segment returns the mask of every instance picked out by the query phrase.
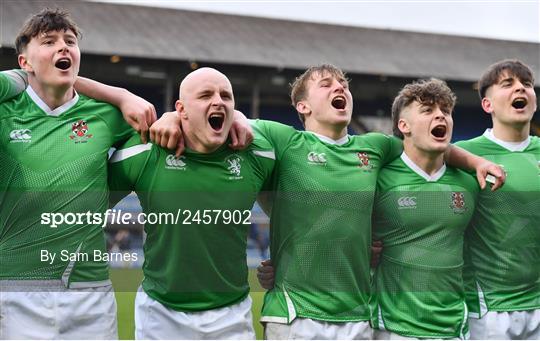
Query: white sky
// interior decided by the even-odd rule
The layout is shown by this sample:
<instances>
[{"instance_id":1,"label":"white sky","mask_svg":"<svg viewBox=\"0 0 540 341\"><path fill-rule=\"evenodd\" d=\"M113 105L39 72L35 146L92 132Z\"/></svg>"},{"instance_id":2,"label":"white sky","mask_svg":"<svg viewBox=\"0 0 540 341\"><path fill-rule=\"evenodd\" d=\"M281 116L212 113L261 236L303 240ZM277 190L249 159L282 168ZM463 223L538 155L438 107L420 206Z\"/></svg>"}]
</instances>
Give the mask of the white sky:
<instances>
[{"instance_id":1,"label":"white sky","mask_svg":"<svg viewBox=\"0 0 540 341\"><path fill-rule=\"evenodd\" d=\"M166 0L147 1L141 0L98 0L104 2L126 3L158 7L166 7L246 15L347 25L451 34L513 40L540 42L540 0L510 1L479 0L475 1L405 0L358 1L353 0L319 1L295 0L291 1L279 0L227 0L200 1Z\"/></svg>"}]
</instances>

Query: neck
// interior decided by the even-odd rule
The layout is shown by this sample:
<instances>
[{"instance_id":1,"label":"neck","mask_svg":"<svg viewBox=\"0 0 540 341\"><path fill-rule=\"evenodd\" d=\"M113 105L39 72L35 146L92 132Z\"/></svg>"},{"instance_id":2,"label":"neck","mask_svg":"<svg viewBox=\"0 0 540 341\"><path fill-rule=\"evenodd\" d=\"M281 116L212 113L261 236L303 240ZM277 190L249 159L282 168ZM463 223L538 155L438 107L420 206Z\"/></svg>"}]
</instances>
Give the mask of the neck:
<instances>
[{"instance_id":1,"label":"neck","mask_svg":"<svg viewBox=\"0 0 540 341\"><path fill-rule=\"evenodd\" d=\"M414 146L409 141L405 140L403 145L405 154L420 168L425 172L430 175L434 174L443 166L444 162L444 152L428 152L421 150Z\"/></svg>"},{"instance_id":2,"label":"neck","mask_svg":"<svg viewBox=\"0 0 540 341\"><path fill-rule=\"evenodd\" d=\"M53 110L61 106L70 100L74 97L74 90L73 86L65 87L56 87L44 86L37 82L34 77L28 77L29 84L35 92L51 110Z\"/></svg>"},{"instance_id":3,"label":"neck","mask_svg":"<svg viewBox=\"0 0 540 341\"><path fill-rule=\"evenodd\" d=\"M185 145L188 148L199 153L207 154L215 151L221 147L221 145L209 145L202 142L193 131L191 131L183 122L183 129Z\"/></svg>"},{"instance_id":4,"label":"neck","mask_svg":"<svg viewBox=\"0 0 540 341\"><path fill-rule=\"evenodd\" d=\"M493 127L492 131L494 136L498 139L507 142L521 142L527 139L529 135L530 129L530 122L523 125L507 126L495 121L493 123Z\"/></svg>"},{"instance_id":5,"label":"neck","mask_svg":"<svg viewBox=\"0 0 540 341\"><path fill-rule=\"evenodd\" d=\"M347 132L347 126L338 126L322 125L317 122L305 121L305 130L327 137L334 140L337 140L346 136Z\"/></svg>"}]
</instances>

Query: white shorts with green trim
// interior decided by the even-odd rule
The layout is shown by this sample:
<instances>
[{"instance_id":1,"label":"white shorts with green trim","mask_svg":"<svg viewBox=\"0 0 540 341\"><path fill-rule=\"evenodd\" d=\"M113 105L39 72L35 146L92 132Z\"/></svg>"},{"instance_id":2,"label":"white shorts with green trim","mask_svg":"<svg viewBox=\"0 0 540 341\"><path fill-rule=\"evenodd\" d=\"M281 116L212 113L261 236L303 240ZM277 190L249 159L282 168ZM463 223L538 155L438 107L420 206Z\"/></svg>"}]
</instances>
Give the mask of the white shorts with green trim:
<instances>
[{"instance_id":1,"label":"white shorts with green trim","mask_svg":"<svg viewBox=\"0 0 540 341\"><path fill-rule=\"evenodd\" d=\"M250 296L238 303L227 307L197 312L181 312L166 307L148 296L140 287L135 300L135 338L139 340L146 339L154 340L183 339L240 339L244 340L255 339L251 309L252 303Z\"/></svg>"},{"instance_id":2,"label":"white shorts with green trim","mask_svg":"<svg viewBox=\"0 0 540 341\"><path fill-rule=\"evenodd\" d=\"M510 339L533 340L540 340L540 309L534 309L536 310L504 312L488 311L481 319L470 317L469 320L470 339Z\"/></svg>"},{"instance_id":3,"label":"white shorts with green trim","mask_svg":"<svg viewBox=\"0 0 540 341\"><path fill-rule=\"evenodd\" d=\"M0 339L118 339L117 325L116 304L114 293L111 285L72 289L65 288L61 281L7 281L0 281Z\"/></svg>"},{"instance_id":4,"label":"white shorts with green trim","mask_svg":"<svg viewBox=\"0 0 540 341\"><path fill-rule=\"evenodd\" d=\"M373 339L372 329L368 321L352 322L330 322L310 319L308 318L295 318L290 324L270 322L265 323L265 329L264 338L268 340L305 339L306 340L314 339L323 340L334 340Z\"/></svg>"}]
</instances>

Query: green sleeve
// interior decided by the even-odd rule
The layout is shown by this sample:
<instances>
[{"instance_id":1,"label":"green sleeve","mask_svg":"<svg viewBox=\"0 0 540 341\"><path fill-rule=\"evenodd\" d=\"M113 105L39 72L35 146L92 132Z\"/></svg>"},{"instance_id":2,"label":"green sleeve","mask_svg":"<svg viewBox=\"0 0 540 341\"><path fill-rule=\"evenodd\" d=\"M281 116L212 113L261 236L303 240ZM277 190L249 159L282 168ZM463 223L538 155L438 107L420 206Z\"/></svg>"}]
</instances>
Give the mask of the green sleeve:
<instances>
[{"instance_id":1,"label":"green sleeve","mask_svg":"<svg viewBox=\"0 0 540 341\"><path fill-rule=\"evenodd\" d=\"M23 92L27 88L28 84L27 76L25 72L21 70L15 70L0 71L0 102L8 100Z\"/></svg>"},{"instance_id":2,"label":"green sleeve","mask_svg":"<svg viewBox=\"0 0 540 341\"><path fill-rule=\"evenodd\" d=\"M108 169L108 181L110 192L110 206L113 206L125 196L137 188L137 184L144 169L155 148L152 148L152 144L141 144L140 139L138 135L133 135L130 139L123 144L119 149L114 152L109 160Z\"/></svg>"},{"instance_id":3,"label":"green sleeve","mask_svg":"<svg viewBox=\"0 0 540 341\"><path fill-rule=\"evenodd\" d=\"M262 189L269 185L267 184L270 182L275 163L275 150L272 144L265 138L259 134L255 134L255 138L250 147L251 151L254 155L254 160L255 165L254 170L259 181L263 184Z\"/></svg>"},{"instance_id":4,"label":"green sleeve","mask_svg":"<svg viewBox=\"0 0 540 341\"><path fill-rule=\"evenodd\" d=\"M255 136L259 135L266 139L270 143L274 150L275 154L276 160L280 160L283 154L286 150L289 145L290 141L294 135L298 132L295 128L276 122L264 120L249 120L254 130Z\"/></svg>"},{"instance_id":5,"label":"green sleeve","mask_svg":"<svg viewBox=\"0 0 540 341\"><path fill-rule=\"evenodd\" d=\"M98 113L105 122L109 129L111 138L111 145L116 148L123 145L128 139L137 134L137 133L124 119L120 110L116 107L107 103L101 102L97 102L100 103L105 104L105 110L100 110ZM139 142L140 144L140 137Z\"/></svg>"}]
</instances>

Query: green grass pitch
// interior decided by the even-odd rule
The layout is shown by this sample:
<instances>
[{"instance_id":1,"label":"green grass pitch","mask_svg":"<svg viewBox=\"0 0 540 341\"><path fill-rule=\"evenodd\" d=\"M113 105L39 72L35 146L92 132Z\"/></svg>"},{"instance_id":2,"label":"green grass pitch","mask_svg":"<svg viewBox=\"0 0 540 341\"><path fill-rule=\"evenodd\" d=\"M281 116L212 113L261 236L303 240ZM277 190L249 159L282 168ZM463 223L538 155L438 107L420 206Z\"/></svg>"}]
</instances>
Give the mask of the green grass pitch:
<instances>
[{"instance_id":1,"label":"green grass pitch","mask_svg":"<svg viewBox=\"0 0 540 341\"><path fill-rule=\"evenodd\" d=\"M142 273L140 269L111 269L111 278L115 291L118 313L118 324L119 338L124 340L127 339L134 339L134 300L137 289L142 279ZM259 322L261 308L263 299L264 291L259 285L256 278L256 269L250 269L249 274L249 281L251 289L251 295L253 302L252 312L257 339L262 339L262 327Z\"/></svg>"}]
</instances>

